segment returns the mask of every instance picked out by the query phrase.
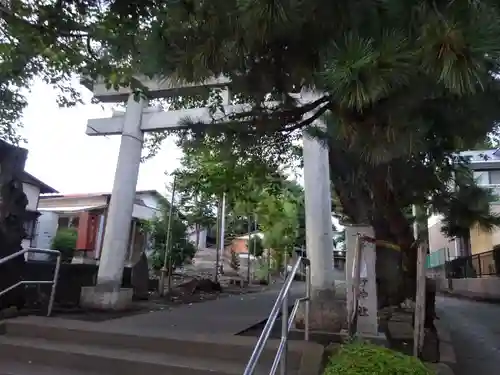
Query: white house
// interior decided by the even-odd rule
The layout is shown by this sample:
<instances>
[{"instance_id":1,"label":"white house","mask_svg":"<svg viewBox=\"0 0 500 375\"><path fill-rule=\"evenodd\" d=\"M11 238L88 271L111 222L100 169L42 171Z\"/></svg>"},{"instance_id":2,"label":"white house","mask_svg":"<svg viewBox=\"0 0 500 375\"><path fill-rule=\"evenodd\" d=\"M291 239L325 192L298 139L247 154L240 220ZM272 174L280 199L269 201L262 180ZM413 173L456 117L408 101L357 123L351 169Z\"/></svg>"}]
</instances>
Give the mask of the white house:
<instances>
[{"instance_id":1,"label":"white house","mask_svg":"<svg viewBox=\"0 0 500 375\"><path fill-rule=\"evenodd\" d=\"M77 232L76 253L73 262L95 262L100 259L107 217L108 208L111 197L111 193L89 193L85 194L42 194L38 209L43 213L39 218L37 243L37 247L50 247L53 239L59 229L74 228ZM141 221L153 219L159 213L161 194L154 190L142 190L136 192L136 196L130 229L129 246L127 257L127 264L130 265L135 263L143 251L148 249L149 243L147 236L140 229Z\"/></svg>"},{"instance_id":2,"label":"white house","mask_svg":"<svg viewBox=\"0 0 500 375\"><path fill-rule=\"evenodd\" d=\"M41 194L54 193L58 193L55 189L49 186L32 175L24 171L22 175L22 181L23 191L27 197L28 203L26 208L27 216L24 225L27 237L22 242L22 247L25 248L35 247L36 239L36 226L37 220L40 215L38 208L40 196ZM36 255L35 253L30 255Z\"/></svg>"}]
</instances>

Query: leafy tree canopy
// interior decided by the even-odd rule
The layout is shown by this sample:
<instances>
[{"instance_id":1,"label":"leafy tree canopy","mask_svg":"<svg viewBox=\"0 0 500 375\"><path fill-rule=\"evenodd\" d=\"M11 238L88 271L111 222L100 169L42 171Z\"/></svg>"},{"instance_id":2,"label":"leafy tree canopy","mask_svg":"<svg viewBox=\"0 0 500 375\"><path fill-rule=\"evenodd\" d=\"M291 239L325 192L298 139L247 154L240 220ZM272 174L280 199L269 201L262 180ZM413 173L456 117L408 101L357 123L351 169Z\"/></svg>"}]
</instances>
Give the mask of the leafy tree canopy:
<instances>
[{"instance_id":1,"label":"leafy tree canopy","mask_svg":"<svg viewBox=\"0 0 500 375\"><path fill-rule=\"evenodd\" d=\"M0 7L2 34L0 96L0 137L16 141L15 125L25 104L19 89L28 86L34 77L39 76L62 90L61 104L71 104L78 100L77 93L66 84L73 73L95 80L99 76L112 86L141 86L133 75L169 77L183 81L197 81L221 75L231 79L235 100L254 104L250 113L239 114L235 120L252 117L243 129L254 137L237 137L239 127L232 127L225 140L224 150L246 141L246 148L258 143L261 153L266 150L262 143L287 144L288 132L311 123L317 118L327 115L327 139L340 155L330 157L333 183L341 187L339 180L364 178L369 186L346 190L359 204L365 204L371 212L377 212L391 200L400 207L425 200L429 191L443 191L443 174L449 173L449 153L484 140L499 115L498 68L500 25L497 3L493 1L412 0L403 4L396 0L374 1L370 0L325 2L318 0L229 0L225 2L153 0L139 2L110 0L17 0ZM354 165L356 173L343 173L337 159L351 153L352 164L368 162L361 170ZM174 106L190 106L219 100L208 97L174 99ZM305 103L292 93L313 87L321 94ZM226 168L227 173L216 186L241 179L237 168ZM271 110L262 108L263 101L274 98L281 99ZM361 216L356 221L365 221L370 212L354 215L351 208L351 216ZM225 158L210 163L235 163L235 158ZM410 176L392 172L401 170L412 171ZM425 185L417 195L411 192ZM389 186L389 193L379 186ZM343 205L348 205L344 194Z\"/></svg>"},{"instance_id":2,"label":"leafy tree canopy","mask_svg":"<svg viewBox=\"0 0 500 375\"><path fill-rule=\"evenodd\" d=\"M240 235L247 232L250 219L251 230L256 229L254 221L257 217L258 229L265 232L266 246L275 246L278 240L283 245L283 239L288 236L289 245L296 243L298 231L298 222L302 223L302 239L304 230L304 214L303 189L296 183L285 179L284 174L287 166L293 167L294 154L290 139L283 138L283 143L275 143L276 137L262 137L251 142L241 143L238 137L232 138L230 133L214 135L205 133L201 135L192 132L184 135L179 143L184 152L181 167L176 173L180 190L183 194L217 200L225 192L228 204L228 231L229 235Z\"/></svg>"},{"instance_id":3,"label":"leafy tree canopy","mask_svg":"<svg viewBox=\"0 0 500 375\"><path fill-rule=\"evenodd\" d=\"M454 117L457 127L472 126L464 112L475 112L474 125L488 123L497 117L498 85L494 78L498 70L500 21L496 1L413 0L402 3L397 0L374 1L370 0L328 2L317 0L229 0L225 2L152 0L138 2L118 0L49 0L41 2L18 0L2 6L0 14L2 19L2 103L4 136L8 138L13 124L25 104L18 88L27 87L34 76L42 76L47 82L59 86L65 93L63 105L78 99L66 84L73 72L94 79L101 75L110 85L140 86L133 74L167 76L190 81L200 81L208 77L223 75L231 79L234 90L258 108L269 95L282 101L272 110L252 111L254 119L250 128L265 131L293 129L309 124L328 110L337 120L338 124L350 138L377 133L378 145L393 144L401 137L419 139L423 138L422 127L440 127L434 110L447 108L439 117ZM307 103L299 102L291 93L313 86L324 94Z\"/></svg>"},{"instance_id":4,"label":"leafy tree canopy","mask_svg":"<svg viewBox=\"0 0 500 375\"><path fill-rule=\"evenodd\" d=\"M382 238L391 237L406 248L410 246L411 230L404 212L410 204L431 205L441 212L451 211L446 186L456 167L451 161L455 150L473 147L484 139L500 116L499 82L500 24L498 4L494 1L445 0L373 1L270 0L184 1L162 0L131 1L114 0L16 0L0 7L2 46L0 53L0 137L16 141L14 127L25 104L21 91L36 75L63 90L62 104L72 104L79 99L66 83L74 72L95 81L99 75L111 86L142 87L133 75L140 74L199 82L214 76L229 77L236 100L251 104L249 112L226 116L229 131L224 136L224 150L232 150L236 143L247 144L240 151L255 147L265 156L264 140L276 145L287 144L289 134L323 116L327 126L324 136L329 145L331 176L334 188L345 212L353 221L372 223ZM249 173L242 173L236 158L226 156L205 164L206 170L225 164L217 183L203 188L213 197ZM295 94L309 88L316 89L317 96L299 100ZM245 168L265 168L278 165L265 162L247 163ZM207 183L203 174L199 179L191 178L192 184L199 187ZM262 104L269 99L280 99L270 107ZM217 137L210 149L222 144ZM183 105L193 105L196 101L188 100ZM254 162L259 154L250 153Z\"/></svg>"}]
</instances>

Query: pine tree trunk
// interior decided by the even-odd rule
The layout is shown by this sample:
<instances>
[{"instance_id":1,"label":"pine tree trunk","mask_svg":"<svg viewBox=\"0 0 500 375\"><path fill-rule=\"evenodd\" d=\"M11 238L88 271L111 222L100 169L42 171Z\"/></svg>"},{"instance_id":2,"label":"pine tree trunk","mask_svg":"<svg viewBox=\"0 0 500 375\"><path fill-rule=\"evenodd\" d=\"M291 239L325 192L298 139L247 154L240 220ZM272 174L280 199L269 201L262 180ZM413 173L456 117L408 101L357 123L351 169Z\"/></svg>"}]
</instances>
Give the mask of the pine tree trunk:
<instances>
[{"instance_id":1,"label":"pine tree trunk","mask_svg":"<svg viewBox=\"0 0 500 375\"><path fill-rule=\"evenodd\" d=\"M26 207L28 202L26 196L23 191L21 179L27 154L26 150L9 145L0 141L0 258L10 255L22 249L22 241L26 234L24 228L24 222L26 218ZM24 256L20 256L0 265L0 291L20 281L23 277L25 261ZM0 299L0 310L13 305L21 308L24 304L24 288L17 288L12 291L4 295Z\"/></svg>"}]
</instances>

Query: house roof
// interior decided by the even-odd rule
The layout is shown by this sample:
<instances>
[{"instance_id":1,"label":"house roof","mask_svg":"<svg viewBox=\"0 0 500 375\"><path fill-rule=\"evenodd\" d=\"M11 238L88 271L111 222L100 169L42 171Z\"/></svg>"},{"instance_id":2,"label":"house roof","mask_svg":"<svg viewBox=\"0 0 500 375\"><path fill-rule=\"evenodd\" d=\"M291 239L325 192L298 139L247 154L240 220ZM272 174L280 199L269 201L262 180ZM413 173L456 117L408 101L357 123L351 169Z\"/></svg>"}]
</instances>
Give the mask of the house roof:
<instances>
[{"instance_id":1,"label":"house roof","mask_svg":"<svg viewBox=\"0 0 500 375\"><path fill-rule=\"evenodd\" d=\"M68 213L80 212L94 210L101 209L107 207L107 205L94 205L90 206L70 206L54 207L38 208L39 211L44 212Z\"/></svg>"},{"instance_id":2,"label":"house roof","mask_svg":"<svg viewBox=\"0 0 500 375\"><path fill-rule=\"evenodd\" d=\"M22 182L36 186L40 188L40 193L45 194L50 194L58 193L58 191L43 182L29 173L25 171L23 171L22 178Z\"/></svg>"},{"instance_id":3,"label":"house roof","mask_svg":"<svg viewBox=\"0 0 500 375\"><path fill-rule=\"evenodd\" d=\"M105 192L83 193L60 193L56 192L48 194L43 194L39 197L42 199L57 198L82 198L89 197L110 196L112 192ZM160 197L164 197L156 190L136 190L136 194L145 193L149 193Z\"/></svg>"}]
</instances>

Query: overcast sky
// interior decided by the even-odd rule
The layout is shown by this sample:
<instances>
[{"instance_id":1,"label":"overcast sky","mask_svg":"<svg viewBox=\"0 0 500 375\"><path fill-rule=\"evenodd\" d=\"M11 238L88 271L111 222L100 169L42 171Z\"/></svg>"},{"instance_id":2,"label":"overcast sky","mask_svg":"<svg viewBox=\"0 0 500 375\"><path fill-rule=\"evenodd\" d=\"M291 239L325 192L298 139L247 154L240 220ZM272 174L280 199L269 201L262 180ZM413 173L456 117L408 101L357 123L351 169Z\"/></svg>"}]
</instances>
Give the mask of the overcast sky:
<instances>
[{"instance_id":1,"label":"overcast sky","mask_svg":"<svg viewBox=\"0 0 500 375\"><path fill-rule=\"evenodd\" d=\"M63 193L109 192L112 188L120 140L119 136L103 137L92 137L85 135L86 123L89 118L110 117L110 107L104 108L100 105L83 105L72 108L59 108L56 102L57 92L49 86L41 82L36 82L27 96L29 104L24 113L22 134L28 141L24 146L29 150L26 171ZM179 164L180 152L171 139L164 142L161 152L154 158L141 165L137 188L141 190L146 189L155 189L163 193L165 192L165 183L170 181L163 172L172 172ZM83 95L88 101L91 97L91 93L82 87Z\"/></svg>"},{"instance_id":2,"label":"overcast sky","mask_svg":"<svg viewBox=\"0 0 500 375\"><path fill-rule=\"evenodd\" d=\"M27 95L29 105L24 112L23 121L24 127L20 132L28 142L22 146L29 150L26 171L63 193L111 192L112 188L120 141L120 136L87 136L85 132L87 120L91 118L110 117L112 105L87 104L69 108L60 108L56 101L58 91L38 80ZM179 161L182 154L179 148L174 144L174 140L171 138L164 141L160 152L152 159L141 164L137 189L142 190L155 189L162 193L166 193L165 184L171 184L172 178L164 174L174 172L179 165ZM85 103L89 103L93 94L75 81L75 85L79 86ZM302 178L298 175L298 182L303 184Z\"/></svg>"},{"instance_id":3,"label":"overcast sky","mask_svg":"<svg viewBox=\"0 0 500 375\"><path fill-rule=\"evenodd\" d=\"M112 188L120 140L119 136L91 137L84 134L88 118L111 117L111 105L82 105L71 108L59 108L56 102L57 92L49 86L41 82L36 82L27 96L29 104L24 113L23 121L24 127L20 132L28 143L22 146L30 150L25 170L62 193L111 192ZM179 165L179 160L182 154L171 139L166 139L160 152L153 159L141 164L137 189L142 190L156 189L162 194L166 193L165 184L171 183L171 178L164 175L174 171ZM90 101L91 93L82 87L82 93L86 102ZM303 181L300 176L298 180L302 185ZM335 218L334 223L338 226L338 222Z\"/></svg>"}]
</instances>

